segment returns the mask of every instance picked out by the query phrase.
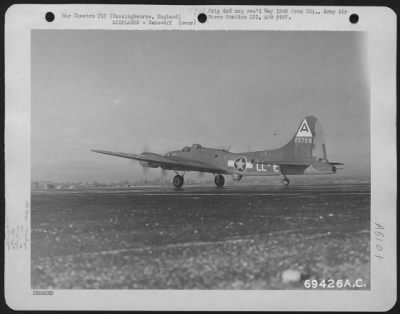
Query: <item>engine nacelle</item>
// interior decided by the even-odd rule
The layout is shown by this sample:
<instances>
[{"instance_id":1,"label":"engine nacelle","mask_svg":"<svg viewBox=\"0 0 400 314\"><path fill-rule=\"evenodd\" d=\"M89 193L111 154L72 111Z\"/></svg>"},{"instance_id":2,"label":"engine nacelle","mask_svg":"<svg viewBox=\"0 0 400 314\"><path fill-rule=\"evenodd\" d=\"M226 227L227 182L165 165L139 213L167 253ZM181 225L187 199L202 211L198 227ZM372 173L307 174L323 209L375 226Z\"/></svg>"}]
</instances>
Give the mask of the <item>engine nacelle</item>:
<instances>
[{"instance_id":1,"label":"engine nacelle","mask_svg":"<svg viewBox=\"0 0 400 314\"><path fill-rule=\"evenodd\" d=\"M139 161L139 163L140 163L142 167L147 168L158 168L159 166L159 164L149 162L143 161Z\"/></svg>"},{"instance_id":2,"label":"engine nacelle","mask_svg":"<svg viewBox=\"0 0 400 314\"><path fill-rule=\"evenodd\" d=\"M232 174L232 177L234 181L240 181L241 180L243 176L238 174Z\"/></svg>"}]
</instances>

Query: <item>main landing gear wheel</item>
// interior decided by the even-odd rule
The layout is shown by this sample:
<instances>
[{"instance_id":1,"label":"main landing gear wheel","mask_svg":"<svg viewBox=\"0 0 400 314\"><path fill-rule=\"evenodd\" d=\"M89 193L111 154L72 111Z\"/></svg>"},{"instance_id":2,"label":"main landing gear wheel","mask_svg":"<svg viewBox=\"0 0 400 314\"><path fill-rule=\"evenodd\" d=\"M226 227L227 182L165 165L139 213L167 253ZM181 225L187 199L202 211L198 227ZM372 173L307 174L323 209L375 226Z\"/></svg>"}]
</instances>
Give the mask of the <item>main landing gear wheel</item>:
<instances>
[{"instance_id":1,"label":"main landing gear wheel","mask_svg":"<svg viewBox=\"0 0 400 314\"><path fill-rule=\"evenodd\" d=\"M283 185L288 186L290 182L288 178L287 177L283 177L285 178L282 180Z\"/></svg>"},{"instance_id":2,"label":"main landing gear wheel","mask_svg":"<svg viewBox=\"0 0 400 314\"><path fill-rule=\"evenodd\" d=\"M184 182L184 177L180 175L176 175L173 179L173 186L174 184L175 188L179 188L178 189L182 187Z\"/></svg>"},{"instance_id":3,"label":"main landing gear wheel","mask_svg":"<svg viewBox=\"0 0 400 314\"><path fill-rule=\"evenodd\" d=\"M225 180L223 176L221 175L216 175L215 178L215 180L214 180L217 187L223 187L225 182Z\"/></svg>"}]
</instances>

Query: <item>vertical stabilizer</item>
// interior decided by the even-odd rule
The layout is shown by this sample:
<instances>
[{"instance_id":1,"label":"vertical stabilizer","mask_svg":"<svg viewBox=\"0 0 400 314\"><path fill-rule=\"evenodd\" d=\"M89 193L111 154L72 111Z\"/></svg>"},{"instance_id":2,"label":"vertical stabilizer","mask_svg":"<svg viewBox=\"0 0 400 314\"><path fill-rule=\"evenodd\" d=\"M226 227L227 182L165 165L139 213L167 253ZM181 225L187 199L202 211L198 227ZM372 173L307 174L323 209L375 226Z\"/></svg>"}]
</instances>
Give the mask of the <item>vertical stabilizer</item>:
<instances>
[{"instance_id":1,"label":"vertical stabilizer","mask_svg":"<svg viewBox=\"0 0 400 314\"><path fill-rule=\"evenodd\" d=\"M311 162L315 160L327 160L326 147L322 127L317 118L313 116L306 116L300 123L293 138L284 146L279 149L281 160L296 162Z\"/></svg>"}]
</instances>

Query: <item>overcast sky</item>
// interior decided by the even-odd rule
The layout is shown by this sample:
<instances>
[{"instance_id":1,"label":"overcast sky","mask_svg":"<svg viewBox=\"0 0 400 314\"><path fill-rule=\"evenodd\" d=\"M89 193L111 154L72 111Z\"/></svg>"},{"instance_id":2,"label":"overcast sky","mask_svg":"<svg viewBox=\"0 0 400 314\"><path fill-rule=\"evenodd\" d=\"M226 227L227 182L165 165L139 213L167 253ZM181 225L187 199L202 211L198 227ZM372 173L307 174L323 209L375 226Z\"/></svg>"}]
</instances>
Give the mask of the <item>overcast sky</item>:
<instances>
[{"instance_id":1,"label":"overcast sky","mask_svg":"<svg viewBox=\"0 0 400 314\"><path fill-rule=\"evenodd\" d=\"M276 148L286 143L294 134L301 120L311 114L318 117L323 126L329 160L346 163L343 175L370 175L369 98L368 70L364 48L365 34L352 32L194 31L94 31L34 30L32 34L32 180L99 181L133 180L144 175L140 166L128 160L91 153L91 148L138 153L145 148L161 153L195 143L210 147L230 147L231 151L244 151Z\"/></svg>"}]
</instances>

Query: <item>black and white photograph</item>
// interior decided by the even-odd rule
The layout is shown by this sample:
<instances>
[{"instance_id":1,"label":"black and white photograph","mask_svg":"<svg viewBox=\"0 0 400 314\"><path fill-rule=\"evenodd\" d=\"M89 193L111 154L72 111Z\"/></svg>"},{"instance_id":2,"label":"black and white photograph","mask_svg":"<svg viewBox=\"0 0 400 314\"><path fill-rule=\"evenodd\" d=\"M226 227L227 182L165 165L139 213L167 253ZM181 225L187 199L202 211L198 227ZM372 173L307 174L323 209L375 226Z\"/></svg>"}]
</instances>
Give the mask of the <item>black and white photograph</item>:
<instances>
[{"instance_id":1,"label":"black and white photograph","mask_svg":"<svg viewBox=\"0 0 400 314\"><path fill-rule=\"evenodd\" d=\"M24 272L33 298L53 299L65 293L114 293L148 291L150 301L158 293L178 291L265 293L281 292L280 301L284 300L285 293L310 293L317 291L348 292L357 302L367 294L376 295L375 267L391 269L395 250L392 225L387 222L395 212L395 181L385 166L395 169L394 131L384 151L378 134L391 134L395 127L394 115L379 117L376 102L382 99L381 114L392 112L393 80L385 70L390 59L377 58L372 43L375 35L363 22L348 9L303 9L256 7L252 9L212 7L178 10L142 7L137 11L114 7L85 10L67 6L63 9L42 11L43 24L28 27L29 60L18 66L30 69L20 82L29 87L23 97L29 99L29 110L8 109L12 136L27 139L20 142L6 140L6 150L28 152L29 160L19 168L15 153L8 153L9 173L26 172L29 197L18 200L23 223L16 224L9 212L17 193L11 195L6 218L6 246L16 260L24 253ZM334 27L316 23L314 27L284 27L298 16L314 16L323 15ZM246 23L246 19L260 20L253 23L277 23L281 27L231 26ZM10 186L17 186L17 177L9 176ZM110 22L113 27L98 26L102 20ZM347 22L346 26L336 26L336 20ZM389 306L386 298L377 308ZM28 118L28 132L21 127ZM15 82L9 94L19 90ZM389 180L378 188L385 175ZM218 20L230 21L225 26ZM84 27L71 27L75 22Z\"/></svg>"},{"instance_id":2,"label":"black and white photograph","mask_svg":"<svg viewBox=\"0 0 400 314\"><path fill-rule=\"evenodd\" d=\"M370 289L370 170L369 85L365 34L361 32L182 31L35 30L32 34L32 288L51 289L97 288L110 289L305 289L304 282L337 285L336 279L345 279L349 289Z\"/></svg>"}]
</instances>

